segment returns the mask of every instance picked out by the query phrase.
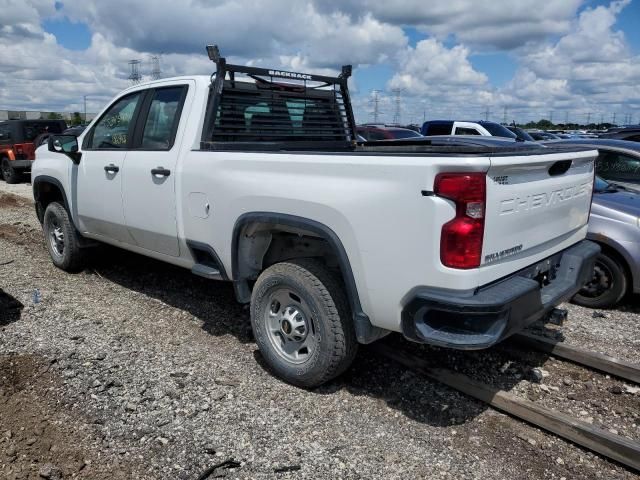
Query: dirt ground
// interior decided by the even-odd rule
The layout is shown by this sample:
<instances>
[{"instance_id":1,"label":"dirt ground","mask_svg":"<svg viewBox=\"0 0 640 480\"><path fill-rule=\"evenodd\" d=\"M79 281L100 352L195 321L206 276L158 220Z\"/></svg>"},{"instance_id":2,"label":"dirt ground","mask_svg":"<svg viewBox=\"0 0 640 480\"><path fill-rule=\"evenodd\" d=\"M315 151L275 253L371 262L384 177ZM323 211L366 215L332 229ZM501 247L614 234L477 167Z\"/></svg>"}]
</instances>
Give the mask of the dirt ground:
<instances>
[{"instance_id":1,"label":"dirt ground","mask_svg":"<svg viewBox=\"0 0 640 480\"><path fill-rule=\"evenodd\" d=\"M247 309L235 302L231 286L195 277L190 272L112 248L99 249L89 269L72 276L54 268L48 257L30 197L30 185L0 185L0 479L110 478L189 479L209 478L476 479L534 478L539 479L638 479L636 472L498 412L448 388L416 375L362 347L352 368L339 379L313 391L300 390L275 379L266 368L252 340ZM508 343L488 351L460 353L410 344L395 334L384 340L397 348L410 349L437 365L447 366L527 398L561 410L629 438L640 439L640 396L630 384ZM597 313L571 305L568 323L561 329L538 326L548 335L565 336L565 341L637 362L640 345L640 302L633 297L617 310ZM540 383L531 378L536 367L546 374Z\"/></svg>"}]
</instances>

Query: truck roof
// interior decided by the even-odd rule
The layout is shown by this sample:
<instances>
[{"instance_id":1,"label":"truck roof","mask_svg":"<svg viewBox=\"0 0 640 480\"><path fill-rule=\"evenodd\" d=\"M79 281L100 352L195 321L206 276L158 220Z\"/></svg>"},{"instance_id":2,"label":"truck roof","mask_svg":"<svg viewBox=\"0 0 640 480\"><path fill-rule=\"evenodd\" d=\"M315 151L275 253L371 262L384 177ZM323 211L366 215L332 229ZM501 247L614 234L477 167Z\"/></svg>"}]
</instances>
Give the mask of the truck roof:
<instances>
[{"instance_id":1,"label":"truck roof","mask_svg":"<svg viewBox=\"0 0 640 480\"><path fill-rule=\"evenodd\" d=\"M179 81L183 81L187 80L194 81L197 83L204 84L208 85L211 81L211 77L207 75L184 75L182 76L167 77L160 79L141 82L129 87L123 91L123 93L140 89L140 88L151 87L155 85Z\"/></svg>"}]
</instances>

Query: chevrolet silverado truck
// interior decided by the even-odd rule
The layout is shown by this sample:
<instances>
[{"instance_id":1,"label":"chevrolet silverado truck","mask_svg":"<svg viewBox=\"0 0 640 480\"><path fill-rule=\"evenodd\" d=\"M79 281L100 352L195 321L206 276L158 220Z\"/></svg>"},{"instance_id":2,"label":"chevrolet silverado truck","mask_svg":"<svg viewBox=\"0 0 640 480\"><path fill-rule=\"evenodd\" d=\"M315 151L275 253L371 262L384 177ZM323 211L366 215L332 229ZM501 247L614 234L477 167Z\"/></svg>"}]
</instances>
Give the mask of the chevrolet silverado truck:
<instances>
[{"instance_id":1,"label":"chevrolet silverado truck","mask_svg":"<svg viewBox=\"0 0 640 480\"><path fill-rule=\"evenodd\" d=\"M349 367L358 347L396 331L413 341L459 349L486 349L548 313L558 304L572 297L590 278L598 247L585 239L594 179L595 150L540 148L432 145L428 139L358 143L347 83L352 69L346 65L336 77L228 64L215 47L206 48L217 69L211 76L188 76L141 83L118 94L79 137L59 134L38 150L32 177L37 216L42 223L46 245L55 266L68 271L81 269L92 244L103 242L180 266L208 279L232 281L237 301L250 304L250 316L256 342L269 367L284 380L301 387L314 387L335 377Z\"/></svg>"}]
</instances>

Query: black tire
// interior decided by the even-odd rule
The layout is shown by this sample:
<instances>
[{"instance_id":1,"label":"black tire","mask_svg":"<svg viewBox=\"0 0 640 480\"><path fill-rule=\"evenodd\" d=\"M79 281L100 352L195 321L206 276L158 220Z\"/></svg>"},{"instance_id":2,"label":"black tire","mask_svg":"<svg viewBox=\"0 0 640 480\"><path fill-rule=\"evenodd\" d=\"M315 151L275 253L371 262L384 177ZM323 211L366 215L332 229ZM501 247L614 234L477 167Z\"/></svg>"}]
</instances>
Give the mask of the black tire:
<instances>
[{"instance_id":1,"label":"black tire","mask_svg":"<svg viewBox=\"0 0 640 480\"><path fill-rule=\"evenodd\" d=\"M606 253L600 253L596 260L593 279L582 288L573 298L573 302L579 305L591 308L612 308L626 295L628 282L624 267L618 259Z\"/></svg>"},{"instance_id":2,"label":"black tire","mask_svg":"<svg viewBox=\"0 0 640 480\"><path fill-rule=\"evenodd\" d=\"M350 310L341 280L320 262L312 259L297 259L273 265L261 273L254 286L251 303L251 322L256 342L266 362L275 374L287 382L303 388L311 388L321 385L343 373L352 363L357 351L357 343ZM281 320L291 311L302 314L309 346L304 357L304 346L293 354L297 356L302 352L302 359L287 359L284 346L286 334L296 335L285 329L286 320ZM287 294L282 292L286 292L291 300L286 306L274 298ZM268 327L270 321L282 326L282 331L276 332Z\"/></svg>"},{"instance_id":3,"label":"black tire","mask_svg":"<svg viewBox=\"0 0 640 480\"><path fill-rule=\"evenodd\" d=\"M19 182L21 178L21 173L11 166L10 161L6 157L2 159L0 166L2 177L6 183L11 184L15 184Z\"/></svg>"},{"instance_id":4,"label":"black tire","mask_svg":"<svg viewBox=\"0 0 640 480\"><path fill-rule=\"evenodd\" d=\"M71 221L68 213L64 206L57 202L52 202L47 207L44 214L43 228L45 243L54 264L57 267L68 272L78 272L84 267L85 259L85 253L80 247L80 236ZM60 240L61 237L61 243L56 241L56 239Z\"/></svg>"}]
</instances>

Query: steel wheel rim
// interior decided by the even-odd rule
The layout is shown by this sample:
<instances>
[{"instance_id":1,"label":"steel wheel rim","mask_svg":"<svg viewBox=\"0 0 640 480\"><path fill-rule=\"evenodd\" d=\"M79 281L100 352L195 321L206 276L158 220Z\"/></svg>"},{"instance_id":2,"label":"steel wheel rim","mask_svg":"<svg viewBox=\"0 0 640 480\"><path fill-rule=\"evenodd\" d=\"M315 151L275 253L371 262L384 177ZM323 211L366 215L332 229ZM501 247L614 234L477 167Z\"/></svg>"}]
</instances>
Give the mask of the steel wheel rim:
<instances>
[{"instance_id":1,"label":"steel wheel rim","mask_svg":"<svg viewBox=\"0 0 640 480\"><path fill-rule=\"evenodd\" d=\"M288 362L295 364L302 364L309 359L317 347L317 338L314 321L309 306L296 292L288 288L276 288L267 297L267 305L262 319L264 328L271 344L279 356Z\"/></svg>"},{"instance_id":2,"label":"steel wheel rim","mask_svg":"<svg viewBox=\"0 0 640 480\"><path fill-rule=\"evenodd\" d=\"M51 246L52 252L57 256L61 257L64 253L64 232L60 223L56 217L50 217L48 221L48 232L49 242Z\"/></svg>"},{"instance_id":3,"label":"steel wheel rim","mask_svg":"<svg viewBox=\"0 0 640 480\"><path fill-rule=\"evenodd\" d=\"M611 271L604 263L597 261L594 267L594 274L590 282L589 282L581 289L580 294L586 297L592 298L596 298L601 296L613 287L613 276Z\"/></svg>"}]
</instances>

